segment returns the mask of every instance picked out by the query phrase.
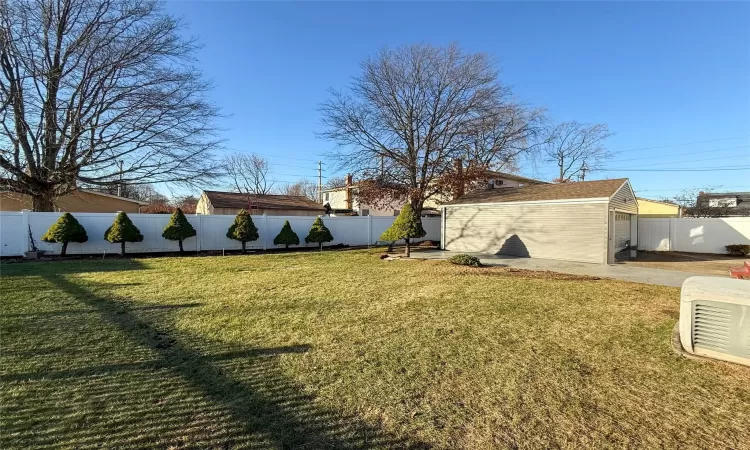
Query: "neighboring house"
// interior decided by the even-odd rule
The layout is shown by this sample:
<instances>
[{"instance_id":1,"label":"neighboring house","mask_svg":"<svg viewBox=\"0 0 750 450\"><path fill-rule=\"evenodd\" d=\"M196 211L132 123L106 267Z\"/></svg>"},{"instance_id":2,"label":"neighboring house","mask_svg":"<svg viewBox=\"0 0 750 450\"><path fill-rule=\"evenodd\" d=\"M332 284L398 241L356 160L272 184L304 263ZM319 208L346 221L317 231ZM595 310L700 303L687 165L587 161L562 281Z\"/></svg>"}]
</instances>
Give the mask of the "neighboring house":
<instances>
[{"instance_id":1,"label":"neighboring house","mask_svg":"<svg viewBox=\"0 0 750 450\"><path fill-rule=\"evenodd\" d=\"M122 211L128 213L139 213L140 207L149 203L90 190L80 189L71 193L55 198L53 202L55 211L77 213L75 212L109 213ZM0 211L19 211L23 209L32 209L33 202L31 196L7 191L0 191Z\"/></svg>"},{"instance_id":2,"label":"neighboring house","mask_svg":"<svg viewBox=\"0 0 750 450\"><path fill-rule=\"evenodd\" d=\"M274 195L260 195L231 192L209 191L203 191L196 207L196 213L204 215L235 215L242 209L246 209L252 214L262 214L280 216L315 216L325 214L326 210L322 205L304 196Z\"/></svg>"},{"instance_id":3,"label":"neighboring house","mask_svg":"<svg viewBox=\"0 0 750 450\"><path fill-rule=\"evenodd\" d=\"M738 215L748 215L750 212L750 192L707 193L701 191L696 200L697 206L705 208L724 208L730 216L734 213Z\"/></svg>"},{"instance_id":4,"label":"neighboring house","mask_svg":"<svg viewBox=\"0 0 750 450\"><path fill-rule=\"evenodd\" d=\"M673 203L648 199L642 198L637 198L638 208L638 213L640 218L677 218L682 217L682 207Z\"/></svg>"},{"instance_id":5,"label":"neighboring house","mask_svg":"<svg viewBox=\"0 0 750 450\"><path fill-rule=\"evenodd\" d=\"M628 178L558 184L528 185L510 189L492 189L474 192L447 203L444 207L442 242L445 249L458 252L472 252L612 264L616 253L637 242L637 228L638 206Z\"/></svg>"},{"instance_id":6,"label":"neighboring house","mask_svg":"<svg viewBox=\"0 0 750 450\"><path fill-rule=\"evenodd\" d=\"M346 186L321 191L323 204L328 204L333 211L333 215L354 213L363 216L395 216L399 214L402 204L394 203L390 205L376 207L372 205L368 205L358 202L358 186L353 184L351 173L346 178ZM506 173L487 171L487 179L477 183L480 189L493 189L517 187L535 184L549 184L543 181ZM452 196L439 199L429 199L425 201L422 216L440 216L439 208L441 204L451 200Z\"/></svg>"}]
</instances>

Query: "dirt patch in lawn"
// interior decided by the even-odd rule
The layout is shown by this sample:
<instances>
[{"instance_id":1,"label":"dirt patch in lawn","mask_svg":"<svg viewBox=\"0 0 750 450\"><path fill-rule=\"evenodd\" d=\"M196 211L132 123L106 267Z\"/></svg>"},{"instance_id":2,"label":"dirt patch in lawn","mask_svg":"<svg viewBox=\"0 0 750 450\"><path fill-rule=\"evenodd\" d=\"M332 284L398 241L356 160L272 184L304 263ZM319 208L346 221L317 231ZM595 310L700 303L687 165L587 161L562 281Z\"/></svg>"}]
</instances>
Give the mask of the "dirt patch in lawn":
<instances>
[{"instance_id":1,"label":"dirt patch in lawn","mask_svg":"<svg viewBox=\"0 0 750 450\"><path fill-rule=\"evenodd\" d=\"M726 255L689 253L683 252L638 252L638 258L634 261L624 261L619 263L623 264L648 268L671 270L717 276L728 276L730 267L742 265L744 259L740 257L734 257Z\"/></svg>"}]
</instances>

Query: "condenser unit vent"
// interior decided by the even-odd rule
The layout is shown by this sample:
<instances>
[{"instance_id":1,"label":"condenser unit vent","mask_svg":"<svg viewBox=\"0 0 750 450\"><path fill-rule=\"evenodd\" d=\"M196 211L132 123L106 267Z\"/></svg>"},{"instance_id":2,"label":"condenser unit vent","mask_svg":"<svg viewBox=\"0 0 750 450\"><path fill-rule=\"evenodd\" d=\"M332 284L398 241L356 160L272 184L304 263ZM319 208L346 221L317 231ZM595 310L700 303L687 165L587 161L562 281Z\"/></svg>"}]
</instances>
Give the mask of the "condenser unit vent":
<instances>
[{"instance_id":1,"label":"condenser unit vent","mask_svg":"<svg viewBox=\"0 0 750 450\"><path fill-rule=\"evenodd\" d=\"M680 340L684 349L693 354L750 365L750 281L715 277L690 277L682 284L679 326Z\"/></svg>"}]
</instances>

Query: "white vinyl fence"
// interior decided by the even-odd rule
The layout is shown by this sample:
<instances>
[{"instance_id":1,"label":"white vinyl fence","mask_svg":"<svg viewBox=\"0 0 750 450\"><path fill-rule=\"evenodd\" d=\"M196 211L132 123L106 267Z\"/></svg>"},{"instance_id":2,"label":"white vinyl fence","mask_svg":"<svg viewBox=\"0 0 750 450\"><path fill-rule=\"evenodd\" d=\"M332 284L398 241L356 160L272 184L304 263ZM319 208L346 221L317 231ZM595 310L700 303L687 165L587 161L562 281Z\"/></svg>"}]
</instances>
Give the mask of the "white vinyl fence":
<instances>
[{"instance_id":1,"label":"white vinyl fence","mask_svg":"<svg viewBox=\"0 0 750 450\"><path fill-rule=\"evenodd\" d=\"M28 231L29 227L38 248L54 254L59 253L61 245L42 242L41 237L54 222L60 217L61 213L20 211L22 212L0 212L0 256L22 256L29 248ZM327 245L343 244L353 246L366 246L375 244L381 235L391 224L395 218L374 216L356 217L323 217L324 222L335 239ZM227 238L226 233L236 216L224 215L195 215L186 217L197 231L197 236L183 241L185 251L230 250L239 250L242 243ZM179 250L177 241L165 240L161 235L170 218L170 214L129 214L130 218L145 237L141 243L126 243L126 251L132 253L155 252L171 252ZM119 244L111 244L104 240L104 233L114 220L116 213L73 213L76 218L86 230L89 241L85 243L69 243L67 254L98 254L119 252ZM284 248L273 244L273 239L280 231L285 220L289 220L292 228L300 238L300 247L313 247L318 244L305 244L304 240L316 216L271 216L251 216L259 232L259 240L247 243L248 249L261 249ZM427 234L424 239L439 241L440 237L440 218L421 218Z\"/></svg>"},{"instance_id":2,"label":"white vinyl fence","mask_svg":"<svg viewBox=\"0 0 750 450\"><path fill-rule=\"evenodd\" d=\"M726 253L725 246L735 244L750 244L750 217L731 217L726 218L641 218L638 222L638 246L639 250L656 251L674 251L721 254Z\"/></svg>"}]
</instances>

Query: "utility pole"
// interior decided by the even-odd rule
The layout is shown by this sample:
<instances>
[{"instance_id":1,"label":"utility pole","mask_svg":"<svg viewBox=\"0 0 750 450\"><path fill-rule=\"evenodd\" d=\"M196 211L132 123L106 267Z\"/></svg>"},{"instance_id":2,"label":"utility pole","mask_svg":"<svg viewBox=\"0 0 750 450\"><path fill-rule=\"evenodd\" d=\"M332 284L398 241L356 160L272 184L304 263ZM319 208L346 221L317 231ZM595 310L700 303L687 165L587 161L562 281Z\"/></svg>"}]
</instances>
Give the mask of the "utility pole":
<instances>
[{"instance_id":1,"label":"utility pole","mask_svg":"<svg viewBox=\"0 0 750 450\"><path fill-rule=\"evenodd\" d=\"M585 161L584 161L581 167L579 177L579 181L584 181L585 179L586 173L588 170Z\"/></svg>"},{"instance_id":2,"label":"utility pole","mask_svg":"<svg viewBox=\"0 0 750 450\"><path fill-rule=\"evenodd\" d=\"M319 203L323 204L322 185L322 161L318 161L318 176L319 180L318 185L318 195Z\"/></svg>"},{"instance_id":3,"label":"utility pole","mask_svg":"<svg viewBox=\"0 0 750 450\"><path fill-rule=\"evenodd\" d=\"M118 196L122 196L122 188L123 168L124 161L120 160L118 161L119 167L119 181L117 189L117 194Z\"/></svg>"}]
</instances>

